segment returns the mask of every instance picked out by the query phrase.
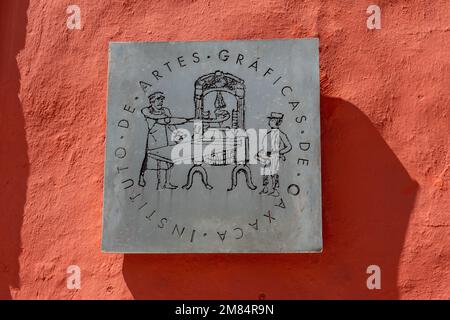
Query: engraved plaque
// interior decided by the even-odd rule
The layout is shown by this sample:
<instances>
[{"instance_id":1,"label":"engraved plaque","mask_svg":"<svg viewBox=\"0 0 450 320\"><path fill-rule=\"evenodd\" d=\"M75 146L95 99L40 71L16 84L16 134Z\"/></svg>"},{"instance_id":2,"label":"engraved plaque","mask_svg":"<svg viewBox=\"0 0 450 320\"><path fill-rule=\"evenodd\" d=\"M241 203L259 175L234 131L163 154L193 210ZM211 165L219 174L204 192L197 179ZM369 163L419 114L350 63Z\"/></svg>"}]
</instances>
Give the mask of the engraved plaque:
<instances>
[{"instance_id":1,"label":"engraved plaque","mask_svg":"<svg viewBox=\"0 0 450 320\"><path fill-rule=\"evenodd\" d=\"M102 247L105 252L170 253L245 252L249 253L318 252L322 251L321 206L319 83L318 39L282 39L258 41L165 42L143 42L111 43L109 49L109 69Z\"/></svg>"}]
</instances>

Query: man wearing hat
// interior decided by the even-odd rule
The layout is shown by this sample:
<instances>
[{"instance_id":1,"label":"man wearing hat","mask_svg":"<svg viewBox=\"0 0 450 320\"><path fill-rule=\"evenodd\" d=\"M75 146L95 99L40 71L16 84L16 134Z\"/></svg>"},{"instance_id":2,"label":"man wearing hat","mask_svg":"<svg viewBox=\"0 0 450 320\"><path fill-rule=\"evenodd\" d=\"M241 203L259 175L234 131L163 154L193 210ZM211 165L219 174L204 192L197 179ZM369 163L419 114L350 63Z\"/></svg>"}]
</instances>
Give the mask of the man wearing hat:
<instances>
[{"instance_id":1,"label":"man wearing hat","mask_svg":"<svg viewBox=\"0 0 450 320\"><path fill-rule=\"evenodd\" d=\"M141 186L145 186L146 182L144 179L145 170L156 170L157 176L157 190L164 189L175 189L178 187L170 183L171 171L174 164L171 162L162 160L161 158L156 158L148 151L169 145L169 134L177 129L172 123L172 118L170 110L166 107L163 106L165 98L164 93L159 91L153 93L148 96L149 106L142 109L141 111L145 118L148 126L148 131L146 147L146 151L142 165L138 184ZM162 174L164 171L164 179L162 179Z\"/></svg>"},{"instance_id":2,"label":"man wearing hat","mask_svg":"<svg viewBox=\"0 0 450 320\"><path fill-rule=\"evenodd\" d=\"M258 153L258 158L264 166L260 169L263 176L263 188L260 192L260 194L266 194L277 198L280 195L278 190L279 186L279 176L278 172L279 168L279 159L285 161L286 159L285 154L289 152L292 148L292 146L286 134L282 131L279 128L283 120L284 114L277 112L272 112L268 117L268 124L271 129L265 135L262 140L262 148Z\"/></svg>"}]
</instances>

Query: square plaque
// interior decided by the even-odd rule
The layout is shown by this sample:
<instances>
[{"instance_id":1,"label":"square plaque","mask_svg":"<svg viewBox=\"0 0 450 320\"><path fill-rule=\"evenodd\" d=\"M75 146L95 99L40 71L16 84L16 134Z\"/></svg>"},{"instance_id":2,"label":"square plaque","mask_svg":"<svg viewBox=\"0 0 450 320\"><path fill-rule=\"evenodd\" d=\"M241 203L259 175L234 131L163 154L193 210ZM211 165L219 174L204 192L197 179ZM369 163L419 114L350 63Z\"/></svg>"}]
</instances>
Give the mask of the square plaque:
<instances>
[{"instance_id":1,"label":"square plaque","mask_svg":"<svg viewBox=\"0 0 450 320\"><path fill-rule=\"evenodd\" d=\"M246 253L317 252L322 251L321 210L319 75L318 39L282 39L255 41L168 42L112 42L109 48L109 72L102 247L105 252L168 253L242 252Z\"/></svg>"}]
</instances>

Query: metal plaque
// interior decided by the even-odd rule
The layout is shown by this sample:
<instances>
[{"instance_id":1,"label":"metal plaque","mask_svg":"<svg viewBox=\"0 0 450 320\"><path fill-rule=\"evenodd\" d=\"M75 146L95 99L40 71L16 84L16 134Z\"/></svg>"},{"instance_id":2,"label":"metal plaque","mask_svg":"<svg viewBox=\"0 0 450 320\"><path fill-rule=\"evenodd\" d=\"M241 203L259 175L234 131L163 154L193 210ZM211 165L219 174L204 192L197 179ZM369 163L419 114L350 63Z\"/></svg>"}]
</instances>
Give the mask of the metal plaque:
<instances>
[{"instance_id":1,"label":"metal plaque","mask_svg":"<svg viewBox=\"0 0 450 320\"><path fill-rule=\"evenodd\" d=\"M107 252L172 253L243 252L247 253L318 252L322 251L321 208L319 81L318 39L281 39L279 40L191 42L112 42L109 48L109 69L102 249Z\"/></svg>"}]
</instances>

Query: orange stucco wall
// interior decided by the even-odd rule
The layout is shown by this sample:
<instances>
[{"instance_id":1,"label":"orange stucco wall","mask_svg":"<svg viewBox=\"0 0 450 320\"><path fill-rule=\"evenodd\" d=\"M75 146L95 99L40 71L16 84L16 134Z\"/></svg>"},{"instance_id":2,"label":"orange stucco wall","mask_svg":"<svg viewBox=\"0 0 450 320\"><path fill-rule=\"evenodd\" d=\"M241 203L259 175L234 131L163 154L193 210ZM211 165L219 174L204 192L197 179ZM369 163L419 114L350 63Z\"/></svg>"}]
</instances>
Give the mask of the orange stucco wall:
<instances>
[{"instance_id":1,"label":"orange stucco wall","mask_svg":"<svg viewBox=\"0 0 450 320\"><path fill-rule=\"evenodd\" d=\"M34 299L150 298L154 299L183 298L282 298L450 298L450 193L449 189L450 83L450 2L417 0L324 1L266 0L191 1L183 0L149 1L140 0L102 1L77 0L37 1L0 1L0 62L1 68L0 115L0 297ZM297 38L320 37L324 250L323 254L253 255L150 255L106 254L100 252L107 78L107 50L109 41L136 41ZM381 6L382 29L368 31L366 9L371 3ZM373 263L381 267L382 290L368 290L366 268ZM66 268L73 263L81 268L81 290L66 289ZM66 7L72 4L81 7L81 30L68 30Z\"/></svg>"}]
</instances>

